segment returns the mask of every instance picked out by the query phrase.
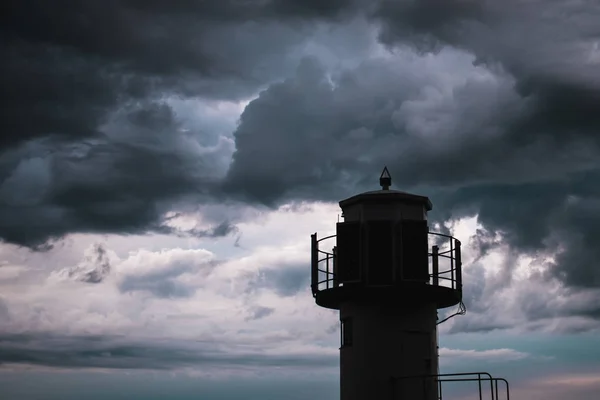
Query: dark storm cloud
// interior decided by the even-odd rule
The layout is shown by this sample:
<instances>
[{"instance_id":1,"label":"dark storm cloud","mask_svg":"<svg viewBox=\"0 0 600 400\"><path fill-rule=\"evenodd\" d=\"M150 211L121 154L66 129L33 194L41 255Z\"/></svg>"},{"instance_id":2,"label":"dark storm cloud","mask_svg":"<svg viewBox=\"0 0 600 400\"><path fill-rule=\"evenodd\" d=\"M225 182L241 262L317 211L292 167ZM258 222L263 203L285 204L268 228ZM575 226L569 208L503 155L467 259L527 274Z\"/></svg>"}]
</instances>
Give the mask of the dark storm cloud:
<instances>
[{"instance_id":1,"label":"dark storm cloud","mask_svg":"<svg viewBox=\"0 0 600 400\"><path fill-rule=\"evenodd\" d=\"M126 98L139 98L156 91L171 91L196 95L208 95L225 98L252 94L255 87L272 79L286 59L280 56L285 50L301 41L301 35L280 25L284 21L297 24L299 32L304 19L334 18L347 9L349 1L322 2L264 1L186 1L166 4L160 1L112 0L104 2L65 0L50 3L42 0L8 1L2 14L0 35L4 38L0 51L3 61L0 72L3 90L1 117L5 128L1 144L10 145L35 137L54 135L70 137L85 137L95 134L97 125L109 110Z\"/></svg>"},{"instance_id":2,"label":"dark storm cloud","mask_svg":"<svg viewBox=\"0 0 600 400\"><path fill-rule=\"evenodd\" d=\"M431 1L420 2L404 1L383 1L372 17L383 24L380 39L400 55L392 61L368 61L358 68L333 77L333 84L315 61L306 61L294 79L272 86L246 108L235 135L237 149L228 178L232 192L266 204L275 204L283 199L300 198L338 200L360 188L376 188L376 175L384 163L390 167L397 188L429 194L434 203L433 221L479 214L479 219L493 238L497 234L517 252L535 256L560 251L546 278L557 277L565 284L577 287L598 287L597 225L600 164L600 113L600 77L598 44L600 40L600 9L595 2L511 2L512 6L484 1ZM459 74L471 68L464 84L455 85L450 96L445 95L439 72L406 68L414 57L405 46L419 50L425 60L435 57L436 62L447 65L447 74ZM452 46L471 55L470 67L449 58ZM482 252L500 244L483 240ZM510 277L512 268L509 262L505 276Z\"/></svg>"},{"instance_id":3,"label":"dark storm cloud","mask_svg":"<svg viewBox=\"0 0 600 400\"><path fill-rule=\"evenodd\" d=\"M566 168L575 170L589 167L596 158L592 148L576 144L560 148L564 153L559 157L568 165L560 166L548 159L548 154L559 150L559 145L541 140L529 143L523 148L515 148L505 139L513 125L525 119L535 117L531 102L516 92L512 78L502 73L496 75L482 67L474 67L468 55L454 51L442 52L436 62L440 65L434 68L426 57L420 59L406 50L389 59L368 60L358 67L340 73L331 84L319 63L313 59L306 59L299 68L296 77L270 87L245 109L236 132L236 150L225 188L253 200L269 204L288 198L338 199L359 189L376 188L378 174L385 163L392 167L394 186L407 189L418 186L439 189L458 187L491 180L506 183L546 179ZM445 75L444 68L466 77L465 82L456 86L449 95L444 88L454 79ZM478 74L488 74L484 80Z\"/></svg>"},{"instance_id":4,"label":"dark storm cloud","mask_svg":"<svg viewBox=\"0 0 600 400\"><path fill-rule=\"evenodd\" d=\"M238 232L238 228L227 221L225 221L211 228L207 229L193 229L184 233L191 235L195 237L219 237L226 236L230 234Z\"/></svg>"},{"instance_id":5,"label":"dark storm cloud","mask_svg":"<svg viewBox=\"0 0 600 400\"><path fill-rule=\"evenodd\" d=\"M287 51L302 43L311 28L304 23L312 19L330 19L348 15L352 8L349 1L319 2L270 1L220 2L181 2L167 6L161 2L109 1L100 6L93 2L67 1L51 4L41 1L12 2L2 16L3 54L2 75L4 92L2 119L6 128L2 136L4 145L14 145L33 138L48 137L74 139L105 136L99 128L114 108L133 101L165 93L226 98L237 98L251 95L260 86L278 78L292 61L288 60Z\"/></svg>"},{"instance_id":6,"label":"dark storm cloud","mask_svg":"<svg viewBox=\"0 0 600 400\"><path fill-rule=\"evenodd\" d=\"M196 142L202 142L202 132L192 132L187 143L181 146L185 138L172 111L163 101L165 97L176 96L239 100L254 94L257 88L282 76L295 62L291 53L302 44L315 22L349 17L355 9L351 1L319 2L267 1L187 1L167 3L161 1L111 0L104 2L64 0L55 2L28 0L7 2L0 17L0 83L3 89L0 99L0 118L3 128L0 144L0 237L8 242L43 249L51 247L53 241L70 232L105 232L128 233L165 230L161 215L171 202L182 197L210 192L215 160L189 152ZM231 231L225 224L213 232L199 230L190 234L201 236L220 236ZM116 112L122 119L114 122Z\"/></svg>"},{"instance_id":7,"label":"dark storm cloud","mask_svg":"<svg viewBox=\"0 0 600 400\"><path fill-rule=\"evenodd\" d=\"M332 85L319 63L312 59L306 59L293 79L272 86L244 109L236 134L236 151L225 189L267 204L295 197L326 199L337 199L360 188L375 188L382 165L387 163L393 171L393 181L398 188L429 187L429 191L493 182L510 184L552 179L561 174L593 168L598 144L586 138L568 143L558 142L540 134L519 144L510 140L527 132L519 127L540 118L536 102L519 94L512 76L473 66L468 54L444 50L436 61L440 65L437 70L424 58L415 60L415 55L405 51L393 58L366 61L359 67L339 74ZM449 95L443 91L453 78L444 76L443 65L460 76L467 75L465 83L457 85Z\"/></svg>"},{"instance_id":8,"label":"dark storm cloud","mask_svg":"<svg viewBox=\"0 0 600 400\"><path fill-rule=\"evenodd\" d=\"M212 153L199 156L194 149L198 146L193 135L198 133L183 131L170 106L164 103L149 102L131 106L117 114L101 128L105 133L104 137L79 142L58 144L51 140L31 142L20 149L6 152L4 156L6 177L0 188L0 215L2 236L6 241L33 247L47 245L48 238L59 238L69 232L138 233L149 230L178 232L164 224L163 216L169 210L170 202L190 193L199 195L215 184L219 158L229 151L226 147L218 148ZM231 230L223 226L211 232L189 232L194 235L217 236L229 233Z\"/></svg>"},{"instance_id":9,"label":"dark storm cloud","mask_svg":"<svg viewBox=\"0 0 600 400\"><path fill-rule=\"evenodd\" d=\"M236 353L213 341L171 341L151 340L139 342L129 341L122 337L100 336L62 336L40 333L25 335L0 335L0 364L23 364L67 368L143 369L154 370L168 370L189 367L199 368L208 367L242 368L251 366L270 367L282 367L286 366L303 367L335 366L335 357L311 355L296 356L274 355L255 353Z\"/></svg>"},{"instance_id":10,"label":"dark storm cloud","mask_svg":"<svg viewBox=\"0 0 600 400\"><path fill-rule=\"evenodd\" d=\"M518 250L513 249L506 253L504 259L499 262L493 261L495 268L491 270L484 263L488 260L479 260L467 265L463 273L463 300L467 307L467 317L455 317L451 325L449 333L482 332L505 329L514 329L534 331L543 330L559 333L577 333L597 330L600 317L600 292L597 288L594 263L579 269L571 265L570 275L563 277L560 286L555 280L556 271L552 267L563 265L570 266L570 263L550 263L549 269L534 269L525 280L513 280L513 269L517 262ZM581 273L587 273L588 282L574 282L570 278L575 271ZM442 314L448 315L455 310L449 309ZM571 247L567 252L573 251Z\"/></svg>"},{"instance_id":11,"label":"dark storm cloud","mask_svg":"<svg viewBox=\"0 0 600 400\"><path fill-rule=\"evenodd\" d=\"M516 185L499 185L492 187L482 187L474 191L460 190L455 194L456 201L469 202L478 204L480 222L489 229L502 234L503 241L516 249L534 256L538 253L547 250L561 250L551 265L552 274L568 285L579 287L598 287L600 283L598 272L598 250L594 243L600 235L598 228L600 211L598 204L600 193L598 182L600 170L592 173L572 174L566 179L559 178L553 182Z\"/></svg>"}]
</instances>

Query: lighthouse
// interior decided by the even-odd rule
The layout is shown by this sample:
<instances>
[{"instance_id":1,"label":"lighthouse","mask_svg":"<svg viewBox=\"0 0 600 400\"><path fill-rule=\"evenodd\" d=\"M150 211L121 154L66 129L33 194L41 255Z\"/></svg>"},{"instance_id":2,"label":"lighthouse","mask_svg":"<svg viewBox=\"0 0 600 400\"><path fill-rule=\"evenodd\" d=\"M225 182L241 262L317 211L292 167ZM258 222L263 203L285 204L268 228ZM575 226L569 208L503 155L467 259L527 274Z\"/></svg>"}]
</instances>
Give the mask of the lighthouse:
<instances>
[{"instance_id":1,"label":"lighthouse","mask_svg":"<svg viewBox=\"0 0 600 400\"><path fill-rule=\"evenodd\" d=\"M340 324L340 400L369 400L382 399L405 400L435 400L439 399L438 375L437 310L462 304L462 274L460 241L450 236L429 231L427 213L432 210L432 204L428 197L389 189L393 181L386 166L379 179L380 189L355 195L339 202L343 220L337 223L335 235L318 239L317 233L312 235L311 289L317 305L330 309L339 310Z\"/></svg>"}]
</instances>

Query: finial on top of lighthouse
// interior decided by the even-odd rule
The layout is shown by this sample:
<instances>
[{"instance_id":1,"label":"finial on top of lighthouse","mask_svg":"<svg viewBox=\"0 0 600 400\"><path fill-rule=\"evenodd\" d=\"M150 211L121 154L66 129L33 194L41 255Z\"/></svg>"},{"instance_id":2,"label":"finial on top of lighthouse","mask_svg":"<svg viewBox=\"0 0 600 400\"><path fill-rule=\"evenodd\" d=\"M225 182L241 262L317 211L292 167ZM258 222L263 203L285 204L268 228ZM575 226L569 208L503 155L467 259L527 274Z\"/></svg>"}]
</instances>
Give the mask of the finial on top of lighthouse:
<instances>
[{"instance_id":1,"label":"finial on top of lighthouse","mask_svg":"<svg viewBox=\"0 0 600 400\"><path fill-rule=\"evenodd\" d=\"M387 166L384 166L384 168L381 174L379 181L382 188L382 190L388 190L391 185L391 176L387 168Z\"/></svg>"}]
</instances>

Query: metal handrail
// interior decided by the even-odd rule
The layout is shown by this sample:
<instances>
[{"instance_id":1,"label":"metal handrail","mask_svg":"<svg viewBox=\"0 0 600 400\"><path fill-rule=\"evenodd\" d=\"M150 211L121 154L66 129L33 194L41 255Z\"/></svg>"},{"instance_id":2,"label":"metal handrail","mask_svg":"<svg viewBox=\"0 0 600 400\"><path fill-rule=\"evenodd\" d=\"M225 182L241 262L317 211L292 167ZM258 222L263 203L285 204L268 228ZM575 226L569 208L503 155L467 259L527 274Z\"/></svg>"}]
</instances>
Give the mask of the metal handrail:
<instances>
[{"instance_id":1,"label":"metal handrail","mask_svg":"<svg viewBox=\"0 0 600 400\"><path fill-rule=\"evenodd\" d=\"M506 387L506 399L510 400L510 389L508 381L503 378L495 378L487 372L470 372L466 373L452 373L432 375L420 375L396 377L389 377L393 386L397 380L416 379L435 379L438 387L438 400L442 400L442 382L478 382L479 399L483 400L482 381L490 381L490 390L491 400L500 400L498 386L498 382L504 382ZM474 376L471 378L463 378L441 379L439 378L450 377L458 377L460 376ZM484 375L488 377L481 377Z\"/></svg>"},{"instance_id":2,"label":"metal handrail","mask_svg":"<svg viewBox=\"0 0 600 400\"><path fill-rule=\"evenodd\" d=\"M318 269L319 272L322 272L326 274L330 274L332 275L335 273L324 270Z\"/></svg>"},{"instance_id":3,"label":"metal handrail","mask_svg":"<svg viewBox=\"0 0 600 400\"><path fill-rule=\"evenodd\" d=\"M334 254L323 250L321 250L319 249L318 251L325 254L329 254L331 255Z\"/></svg>"},{"instance_id":4,"label":"metal handrail","mask_svg":"<svg viewBox=\"0 0 600 400\"><path fill-rule=\"evenodd\" d=\"M337 236L337 234L332 234L334 235L330 235L328 236L317 240L317 242L320 242Z\"/></svg>"}]
</instances>

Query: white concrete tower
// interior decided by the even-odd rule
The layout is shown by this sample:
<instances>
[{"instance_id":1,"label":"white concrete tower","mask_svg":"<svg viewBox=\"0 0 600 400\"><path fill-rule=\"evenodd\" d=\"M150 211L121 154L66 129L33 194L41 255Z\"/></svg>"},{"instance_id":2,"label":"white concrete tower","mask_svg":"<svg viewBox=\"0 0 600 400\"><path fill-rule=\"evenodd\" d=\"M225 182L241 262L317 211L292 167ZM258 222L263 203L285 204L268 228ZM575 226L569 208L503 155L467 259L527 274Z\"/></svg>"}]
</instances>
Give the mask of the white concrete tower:
<instances>
[{"instance_id":1,"label":"white concrete tower","mask_svg":"<svg viewBox=\"0 0 600 400\"><path fill-rule=\"evenodd\" d=\"M340 368L341 400L438 400L435 376L438 372L437 339L437 309L459 304L462 297L460 242L452 237L428 232L427 213L433 206L427 197L389 190L392 181L388 171L385 167L380 179L381 190L359 194L339 202L345 220L337 224L336 245L324 251L324 241L335 237L317 239L317 234L312 234L312 291L318 306L340 310L341 331ZM449 244L442 250L435 244L430 250L428 238L433 235ZM439 272L438 257L444 257L451 262L448 270Z\"/></svg>"}]
</instances>

